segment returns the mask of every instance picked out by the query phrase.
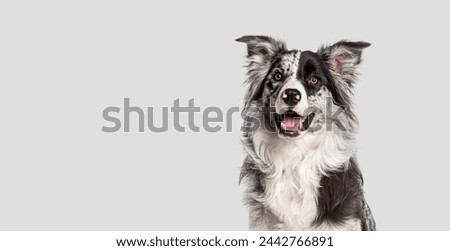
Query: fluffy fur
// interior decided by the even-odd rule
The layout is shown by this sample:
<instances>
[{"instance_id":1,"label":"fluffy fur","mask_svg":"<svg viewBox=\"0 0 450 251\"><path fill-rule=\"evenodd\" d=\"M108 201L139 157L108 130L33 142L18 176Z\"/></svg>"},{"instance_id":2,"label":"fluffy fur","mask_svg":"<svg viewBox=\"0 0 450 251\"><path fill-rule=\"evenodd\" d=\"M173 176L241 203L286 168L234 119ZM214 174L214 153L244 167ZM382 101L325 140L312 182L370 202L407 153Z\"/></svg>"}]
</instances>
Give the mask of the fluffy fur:
<instances>
[{"instance_id":1,"label":"fluffy fur","mask_svg":"<svg viewBox=\"0 0 450 251\"><path fill-rule=\"evenodd\" d=\"M375 223L363 193L363 179L355 157L355 137L358 127L358 122L352 110L352 89L356 80L356 67L361 61L361 51L371 44L363 42L342 41L332 45L321 47L317 52L294 50L288 50L284 42L265 36L245 36L236 40L247 44L247 89L243 113L244 119L242 141L247 154L241 170L240 181L245 181L247 188L245 195L245 201L250 210L250 228L254 230L375 230Z\"/></svg>"}]
</instances>

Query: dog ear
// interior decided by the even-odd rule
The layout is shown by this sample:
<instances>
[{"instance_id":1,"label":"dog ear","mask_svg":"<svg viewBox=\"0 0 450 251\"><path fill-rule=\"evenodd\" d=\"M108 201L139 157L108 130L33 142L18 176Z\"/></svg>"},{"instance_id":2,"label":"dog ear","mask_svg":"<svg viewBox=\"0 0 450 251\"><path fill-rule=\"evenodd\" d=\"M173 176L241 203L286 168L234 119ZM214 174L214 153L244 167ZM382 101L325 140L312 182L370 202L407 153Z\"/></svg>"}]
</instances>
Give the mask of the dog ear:
<instances>
[{"instance_id":1,"label":"dog ear","mask_svg":"<svg viewBox=\"0 0 450 251\"><path fill-rule=\"evenodd\" d=\"M260 57L264 60L270 59L273 55L282 50L286 50L286 46L284 42L278 41L270 37L266 36L243 36L235 40L239 42L243 42L247 44L247 50L248 54L247 57L250 58L254 56ZM257 61L260 62L262 61Z\"/></svg>"},{"instance_id":2,"label":"dog ear","mask_svg":"<svg viewBox=\"0 0 450 251\"><path fill-rule=\"evenodd\" d=\"M341 41L329 46L323 47L319 49L318 54L328 63L330 72L335 76L339 77L345 82L351 85L355 82L356 74L356 66L361 63L361 58L362 50L370 46L370 43L360 41L360 42Z\"/></svg>"},{"instance_id":3,"label":"dog ear","mask_svg":"<svg viewBox=\"0 0 450 251\"><path fill-rule=\"evenodd\" d=\"M246 81L249 85L249 89L245 98L246 102L258 98L260 87L265 77L268 73L273 56L282 51L286 50L286 46L284 42L276 40L273 38L266 36L244 36L235 40L239 42L243 42L247 44L247 56L248 64L246 65L247 69L247 77L248 77Z\"/></svg>"}]
</instances>

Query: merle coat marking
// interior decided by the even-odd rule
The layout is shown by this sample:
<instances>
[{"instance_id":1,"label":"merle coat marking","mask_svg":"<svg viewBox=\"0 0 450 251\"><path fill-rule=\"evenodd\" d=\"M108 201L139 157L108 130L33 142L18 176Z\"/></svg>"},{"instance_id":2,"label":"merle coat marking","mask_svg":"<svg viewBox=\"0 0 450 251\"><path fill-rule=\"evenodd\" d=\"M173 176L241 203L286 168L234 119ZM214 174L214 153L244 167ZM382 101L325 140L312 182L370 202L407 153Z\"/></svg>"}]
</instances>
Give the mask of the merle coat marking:
<instances>
[{"instance_id":1,"label":"merle coat marking","mask_svg":"<svg viewBox=\"0 0 450 251\"><path fill-rule=\"evenodd\" d=\"M246 183L245 201L250 210L250 228L256 230L375 230L375 223L363 194L363 180L355 155L355 135L359 125L352 109L352 92L356 79L356 67L361 61L362 50L370 45L369 43L342 41L329 46L323 46L317 52L286 49L285 43L266 36L244 36L236 40L247 44L247 89L243 113L244 119L242 141L247 154L241 170L240 180Z\"/></svg>"}]
</instances>

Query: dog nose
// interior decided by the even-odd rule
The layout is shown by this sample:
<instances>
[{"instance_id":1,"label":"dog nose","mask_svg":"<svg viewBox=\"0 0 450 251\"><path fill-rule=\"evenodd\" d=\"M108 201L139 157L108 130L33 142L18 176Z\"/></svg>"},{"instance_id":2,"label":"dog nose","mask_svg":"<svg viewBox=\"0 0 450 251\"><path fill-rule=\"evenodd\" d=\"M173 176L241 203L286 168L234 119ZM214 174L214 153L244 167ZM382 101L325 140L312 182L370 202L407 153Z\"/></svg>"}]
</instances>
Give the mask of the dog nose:
<instances>
[{"instance_id":1,"label":"dog nose","mask_svg":"<svg viewBox=\"0 0 450 251\"><path fill-rule=\"evenodd\" d=\"M300 100L301 98L301 93L296 89L286 89L282 94L282 99L287 105L292 106L296 105Z\"/></svg>"}]
</instances>

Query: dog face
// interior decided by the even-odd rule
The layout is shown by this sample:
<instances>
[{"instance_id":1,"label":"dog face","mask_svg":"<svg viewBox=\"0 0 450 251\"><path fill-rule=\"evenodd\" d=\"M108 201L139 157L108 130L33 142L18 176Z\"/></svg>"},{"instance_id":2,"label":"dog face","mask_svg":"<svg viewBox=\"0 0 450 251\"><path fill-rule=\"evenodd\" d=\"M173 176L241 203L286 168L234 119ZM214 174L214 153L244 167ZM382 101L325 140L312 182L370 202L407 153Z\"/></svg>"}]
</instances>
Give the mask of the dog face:
<instances>
[{"instance_id":1,"label":"dog face","mask_svg":"<svg viewBox=\"0 0 450 251\"><path fill-rule=\"evenodd\" d=\"M330 97L327 102L332 102L332 106L343 108L350 119L355 119L351 109L351 96L356 74L356 67L361 61L361 51L371 44L364 42L352 42L342 41L330 46L320 48L317 52L294 50L287 50L286 45L282 42L269 37L261 36L245 36L236 40L246 43L248 51L247 80L249 87L245 100L247 104L255 101L260 103L264 117L270 123L264 123L264 128L271 132L275 132L284 137L296 137L304 134L320 119L314 117L324 117L326 106L324 96Z\"/></svg>"}]
</instances>

